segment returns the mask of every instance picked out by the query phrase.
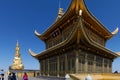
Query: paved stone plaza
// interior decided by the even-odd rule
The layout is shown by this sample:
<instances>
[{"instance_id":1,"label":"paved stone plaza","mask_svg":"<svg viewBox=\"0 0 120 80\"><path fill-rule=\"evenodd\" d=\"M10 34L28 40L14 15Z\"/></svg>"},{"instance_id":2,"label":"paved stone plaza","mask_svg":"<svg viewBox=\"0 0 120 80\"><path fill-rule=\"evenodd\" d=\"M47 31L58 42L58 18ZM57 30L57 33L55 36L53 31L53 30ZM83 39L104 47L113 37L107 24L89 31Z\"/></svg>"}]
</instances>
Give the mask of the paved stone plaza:
<instances>
[{"instance_id":1,"label":"paved stone plaza","mask_svg":"<svg viewBox=\"0 0 120 80\"><path fill-rule=\"evenodd\" d=\"M65 80L65 78L61 78L51 77L29 77L29 80ZM22 80L20 77L18 80Z\"/></svg>"},{"instance_id":2,"label":"paved stone plaza","mask_svg":"<svg viewBox=\"0 0 120 80\"><path fill-rule=\"evenodd\" d=\"M40 76L38 77L28 77L29 80L65 80L65 78L61 77L63 78L53 77L46 77ZM4 80L8 80L8 76L5 76ZM17 80L22 80L22 78L17 78Z\"/></svg>"},{"instance_id":3,"label":"paved stone plaza","mask_svg":"<svg viewBox=\"0 0 120 80\"><path fill-rule=\"evenodd\" d=\"M38 78L30 77L29 80L45 80L47 79L42 79ZM18 80L22 80L20 77Z\"/></svg>"}]
</instances>

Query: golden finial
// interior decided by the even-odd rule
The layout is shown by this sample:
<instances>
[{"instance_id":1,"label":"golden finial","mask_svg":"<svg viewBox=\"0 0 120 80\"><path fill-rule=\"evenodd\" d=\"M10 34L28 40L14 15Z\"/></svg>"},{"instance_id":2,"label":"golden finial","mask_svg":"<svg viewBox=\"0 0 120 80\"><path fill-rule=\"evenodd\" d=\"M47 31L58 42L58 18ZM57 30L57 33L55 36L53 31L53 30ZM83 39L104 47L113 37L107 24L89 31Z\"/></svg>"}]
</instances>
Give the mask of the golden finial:
<instances>
[{"instance_id":1,"label":"golden finial","mask_svg":"<svg viewBox=\"0 0 120 80\"><path fill-rule=\"evenodd\" d=\"M19 51L19 44L17 39L16 47L16 51Z\"/></svg>"}]
</instances>

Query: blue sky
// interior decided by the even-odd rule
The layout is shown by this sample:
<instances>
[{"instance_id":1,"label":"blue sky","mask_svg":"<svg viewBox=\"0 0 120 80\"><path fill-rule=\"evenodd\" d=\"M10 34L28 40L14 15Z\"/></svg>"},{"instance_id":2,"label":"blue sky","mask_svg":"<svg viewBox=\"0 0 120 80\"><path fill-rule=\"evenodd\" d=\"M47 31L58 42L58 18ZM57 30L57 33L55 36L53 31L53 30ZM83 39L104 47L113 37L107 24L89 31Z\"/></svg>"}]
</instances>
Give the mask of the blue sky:
<instances>
[{"instance_id":1,"label":"blue sky","mask_svg":"<svg viewBox=\"0 0 120 80\"><path fill-rule=\"evenodd\" d=\"M25 69L39 69L39 64L37 60L30 56L29 52L28 51L29 48L33 50L34 52L38 53L44 50L45 48L44 43L34 35L34 30L36 30L40 33L43 33L46 29L52 25L55 20L56 16L57 16L59 4L59 0L0 0L0 68L7 70L9 66L13 63L13 58L14 58L16 43L18 39L20 46L21 59L22 58ZM120 28L120 0L85 0L87 6L91 13L111 32L115 30L116 26ZM120 33L118 33L118 34L109 40L106 45L107 48L115 52L119 52L120 50L120 44L119 46L120 40ZM120 58L116 58L113 63L113 71L117 70L120 71ZM61 0L61 7L66 11L71 0Z\"/></svg>"}]
</instances>

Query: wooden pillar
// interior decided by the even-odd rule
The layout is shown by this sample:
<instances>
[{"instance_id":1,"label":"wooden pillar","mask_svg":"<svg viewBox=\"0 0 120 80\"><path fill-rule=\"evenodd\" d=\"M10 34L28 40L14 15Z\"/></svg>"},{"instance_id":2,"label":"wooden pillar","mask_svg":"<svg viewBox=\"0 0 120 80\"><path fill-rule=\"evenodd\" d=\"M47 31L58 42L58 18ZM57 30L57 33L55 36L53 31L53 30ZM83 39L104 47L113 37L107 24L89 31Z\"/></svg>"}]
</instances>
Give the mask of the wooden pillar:
<instances>
[{"instance_id":1,"label":"wooden pillar","mask_svg":"<svg viewBox=\"0 0 120 80\"><path fill-rule=\"evenodd\" d=\"M102 60L102 73L104 73L104 57Z\"/></svg>"},{"instance_id":2,"label":"wooden pillar","mask_svg":"<svg viewBox=\"0 0 120 80\"><path fill-rule=\"evenodd\" d=\"M93 72L96 73L96 56L94 55L93 67Z\"/></svg>"},{"instance_id":3,"label":"wooden pillar","mask_svg":"<svg viewBox=\"0 0 120 80\"><path fill-rule=\"evenodd\" d=\"M109 73L109 63L107 59L107 73Z\"/></svg>"},{"instance_id":4,"label":"wooden pillar","mask_svg":"<svg viewBox=\"0 0 120 80\"><path fill-rule=\"evenodd\" d=\"M88 63L87 54L85 54L85 67L84 68L86 74L88 71Z\"/></svg>"},{"instance_id":5,"label":"wooden pillar","mask_svg":"<svg viewBox=\"0 0 120 80\"><path fill-rule=\"evenodd\" d=\"M110 66L111 64L110 70L110 74L112 71L112 61L114 60L110 60Z\"/></svg>"},{"instance_id":6,"label":"wooden pillar","mask_svg":"<svg viewBox=\"0 0 120 80\"><path fill-rule=\"evenodd\" d=\"M59 75L60 67L59 55L57 57L57 77L61 76Z\"/></svg>"},{"instance_id":7,"label":"wooden pillar","mask_svg":"<svg viewBox=\"0 0 120 80\"><path fill-rule=\"evenodd\" d=\"M45 76L45 60L43 60L43 76Z\"/></svg>"},{"instance_id":8,"label":"wooden pillar","mask_svg":"<svg viewBox=\"0 0 120 80\"><path fill-rule=\"evenodd\" d=\"M65 54L65 74L67 74L68 70L68 63L67 54Z\"/></svg>"},{"instance_id":9,"label":"wooden pillar","mask_svg":"<svg viewBox=\"0 0 120 80\"><path fill-rule=\"evenodd\" d=\"M49 58L48 60L48 77L49 75L50 69L49 62Z\"/></svg>"},{"instance_id":10,"label":"wooden pillar","mask_svg":"<svg viewBox=\"0 0 120 80\"><path fill-rule=\"evenodd\" d=\"M40 60L39 60L40 72L40 77L41 75L41 67Z\"/></svg>"},{"instance_id":11,"label":"wooden pillar","mask_svg":"<svg viewBox=\"0 0 120 80\"><path fill-rule=\"evenodd\" d=\"M79 73L79 58L78 54L79 54L77 50L75 52L75 73Z\"/></svg>"},{"instance_id":12,"label":"wooden pillar","mask_svg":"<svg viewBox=\"0 0 120 80\"><path fill-rule=\"evenodd\" d=\"M113 72L112 71L111 64L112 66L112 62L113 61L109 60L109 67L108 65L109 69L109 73Z\"/></svg>"}]
</instances>

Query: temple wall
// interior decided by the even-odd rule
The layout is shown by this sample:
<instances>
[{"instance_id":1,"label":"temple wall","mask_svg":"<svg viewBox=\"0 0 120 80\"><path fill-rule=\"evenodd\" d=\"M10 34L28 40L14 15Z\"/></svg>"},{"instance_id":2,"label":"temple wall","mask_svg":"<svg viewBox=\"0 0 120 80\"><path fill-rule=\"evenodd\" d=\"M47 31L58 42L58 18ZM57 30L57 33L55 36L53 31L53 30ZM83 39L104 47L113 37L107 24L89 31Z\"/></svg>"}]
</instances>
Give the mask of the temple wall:
<instances>
[{"instance_id":1,"label":"temple wall","mask_svg":"<svg viewBox=\"0 0 120 80\"><path fill-rule=\"evenodd\" d=\"M98 55L94 54L93 53L82 50L80 50L79 57L79 72L82 73L82 72L89 73L111 73L112 71L111 66L112 68L112 60L108 59Z\"/></svg>"}]
</instances>

